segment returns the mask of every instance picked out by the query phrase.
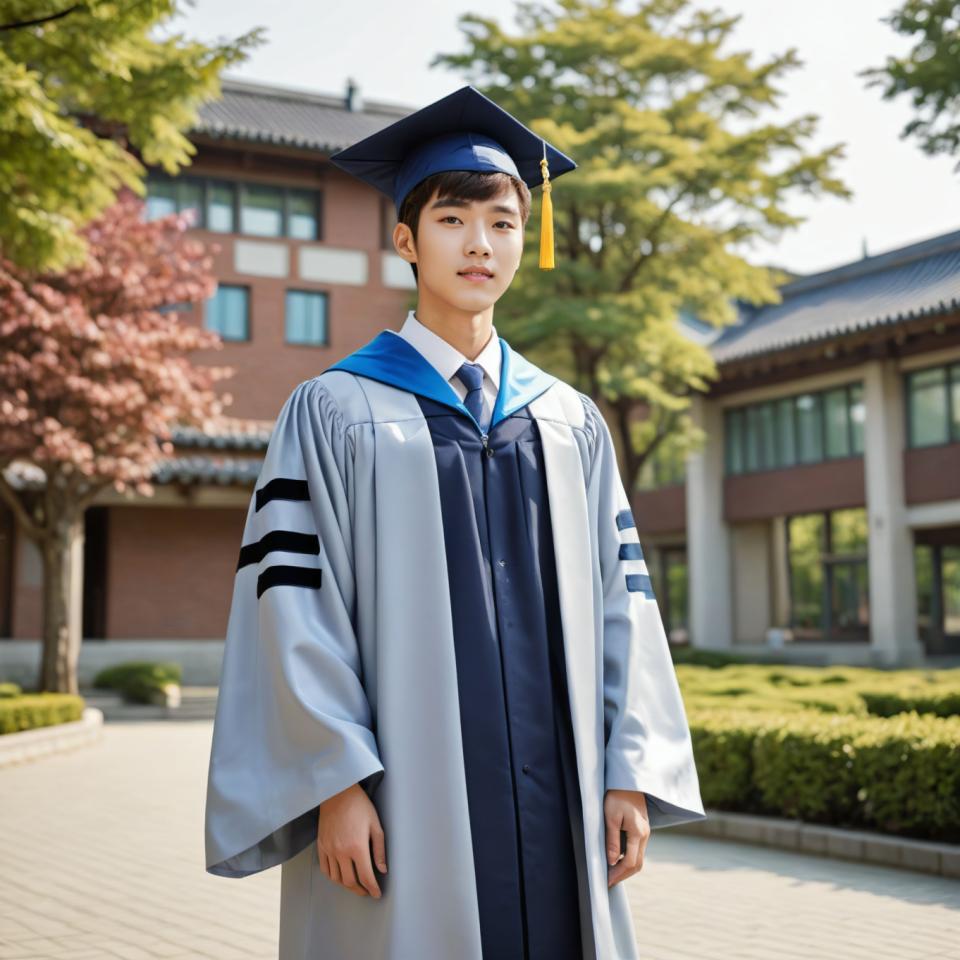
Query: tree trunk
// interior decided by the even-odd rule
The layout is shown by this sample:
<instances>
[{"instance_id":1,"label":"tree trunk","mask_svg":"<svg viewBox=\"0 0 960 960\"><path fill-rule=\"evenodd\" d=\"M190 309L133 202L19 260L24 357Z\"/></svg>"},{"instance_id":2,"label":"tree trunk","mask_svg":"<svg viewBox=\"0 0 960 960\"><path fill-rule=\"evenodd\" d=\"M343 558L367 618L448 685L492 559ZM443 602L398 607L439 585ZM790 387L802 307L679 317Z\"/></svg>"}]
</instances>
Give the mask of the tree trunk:
<instances>
[{"instance_id":1,"label":"tree trunk","mask_svg":"<svg viewBox=\"0 0 960 960\"><path fill-rule=\"evenodd\" d=\"M84 525L82 512L69 511L49 518L47 533L41 545L43 564L43 646L38 686L38 690L73 693L79 693L77 671L81 640L82 626Z\"/></svg>"}]
</instances>

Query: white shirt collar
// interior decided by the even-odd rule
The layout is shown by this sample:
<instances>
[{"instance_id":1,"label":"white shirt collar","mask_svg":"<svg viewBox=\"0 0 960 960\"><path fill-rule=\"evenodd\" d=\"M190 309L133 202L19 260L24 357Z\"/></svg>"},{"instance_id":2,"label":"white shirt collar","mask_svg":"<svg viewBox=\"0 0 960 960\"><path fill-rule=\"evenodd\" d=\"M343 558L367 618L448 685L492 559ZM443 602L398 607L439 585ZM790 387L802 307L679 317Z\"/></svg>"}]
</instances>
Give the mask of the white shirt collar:
<instances>
[{"instance_id":1,"label":"white shirt collar","mask_svg":"<svg viewBox=\"0 0 960 960\"><path fill-rule=\"evenodd\" d=\"M440 374L447 381L456 375L462 364L469 361L464 355L444 339L424 325L416 318L414 310L410 310L402 327L398 334L408 341ZM473 362L481 365L493 384L495 389L499 390L501 359L501 349L496 329L492 326L491 335L487 343Z\"/></svg>"}]
</instances>

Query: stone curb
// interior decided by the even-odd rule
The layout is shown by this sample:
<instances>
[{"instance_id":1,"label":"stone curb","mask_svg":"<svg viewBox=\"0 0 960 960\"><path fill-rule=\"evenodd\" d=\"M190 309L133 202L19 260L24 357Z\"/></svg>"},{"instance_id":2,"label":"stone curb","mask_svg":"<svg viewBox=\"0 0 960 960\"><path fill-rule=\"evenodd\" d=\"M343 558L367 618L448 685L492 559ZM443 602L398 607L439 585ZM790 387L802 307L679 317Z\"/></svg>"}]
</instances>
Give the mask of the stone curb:
<instances>
[{"instance_id":1,"label":"stone curb","mask_svg":"<svg viewBox=\"0 0 960 960\"><path fill-rule=\"evenodd\" d=\"M706 809L707 819L678 825L672 828L689 834L751 843L869 864L878 864L960 879L960 845L936 842L807 823L797 820L752 815Z\"/></svg>"},{"instance_id":2,"label":"stone curb","mask_svg":"<svg viewBox=\"0 0 960 960\"><path fill-rule=\"evenodd\" d=\"M11 733L0 736L0 769L31 760L44 755L61 752L92 744L99 740L103 732L103 714L99 709L86 707L80 720Z\"/></svg>"}]
</instances>

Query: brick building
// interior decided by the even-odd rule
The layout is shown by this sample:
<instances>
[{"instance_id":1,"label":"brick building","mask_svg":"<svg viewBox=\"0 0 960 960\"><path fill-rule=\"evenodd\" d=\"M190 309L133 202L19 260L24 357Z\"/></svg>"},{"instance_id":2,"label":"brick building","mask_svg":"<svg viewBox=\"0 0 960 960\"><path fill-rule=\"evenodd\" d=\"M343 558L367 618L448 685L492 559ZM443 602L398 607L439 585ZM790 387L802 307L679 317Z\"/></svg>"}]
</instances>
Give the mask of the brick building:
<instances>
[{"instance_id":1,"label":"brick building","mask_svg":"<svg viewBox=\"0 0 960 960\"><path fill-rule=\"evenodd\" d=\"M758 309L742 306L738 324L719 333L687 317L679 322L715 356L722 378L693 407L708 436L706 447L683 464L651 464L634 498L641 538L671 640L758 654L781 647L799 660L900 664L960 651L960 231L792 281L782 288L783 302ZM214 681L243 520L272 420L293 385L321 371L386 327L399 328L415 290L412 271L392 250L393 206L387 198L330 165L328 155L415 109L362 101L352 83L341 98L231 80L191 136L198 152L190 169L173 180L154 171L148 181L148 215L192 208L198 213L197 235L222 245L216 260L219 291L190 317L222 334L226 348L196 361L235 366L239 373L221 387L234 395L231 427L218 437L180 429L175 454L157 470L157 496L130 500L109 491L87 512L81 679L102 663L142 656L180 658L191 682ZM40 621L40 561L32 544L16 534L11 516L0 508L0 673L32 679Z\"/></svg>"}]
</instances>

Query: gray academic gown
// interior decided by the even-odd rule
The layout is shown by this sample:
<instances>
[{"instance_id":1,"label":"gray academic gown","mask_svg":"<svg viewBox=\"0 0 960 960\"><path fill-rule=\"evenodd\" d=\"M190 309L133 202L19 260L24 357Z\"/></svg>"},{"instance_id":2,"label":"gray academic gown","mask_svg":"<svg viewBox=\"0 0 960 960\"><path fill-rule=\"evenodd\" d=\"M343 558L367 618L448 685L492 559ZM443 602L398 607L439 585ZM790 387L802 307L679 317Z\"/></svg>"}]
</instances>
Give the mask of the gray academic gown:
<instances>
[{"instance_id":1,"label":"gray academic gown","mask_svg":"<svg viewBox=\"0 0 960 960\"><path fill-rule=\"evenodd\" d=\"M531 960L563 956L623 960L638 957L625 887L607 888L603 794L610 787L645 791L652 829L704 818L687 722L662 623L606 424L591 399L533 366L502 339L501 388L486 435L448 384L403 338L385 330L366 346L293 390L278 416L247 516L236 572L210 761L206 813L206 867L213 874L238 878L281 863L280 959L371 960ZM358 781L368 790L384 827L389 873L377 875L383 898L357 897L321 872L315 846L318 803Z\"/></svg>"}]
</instances>

